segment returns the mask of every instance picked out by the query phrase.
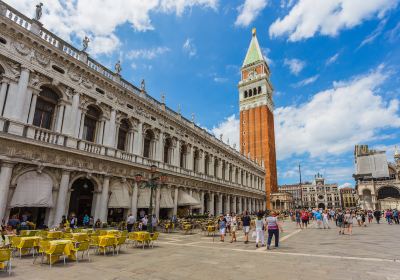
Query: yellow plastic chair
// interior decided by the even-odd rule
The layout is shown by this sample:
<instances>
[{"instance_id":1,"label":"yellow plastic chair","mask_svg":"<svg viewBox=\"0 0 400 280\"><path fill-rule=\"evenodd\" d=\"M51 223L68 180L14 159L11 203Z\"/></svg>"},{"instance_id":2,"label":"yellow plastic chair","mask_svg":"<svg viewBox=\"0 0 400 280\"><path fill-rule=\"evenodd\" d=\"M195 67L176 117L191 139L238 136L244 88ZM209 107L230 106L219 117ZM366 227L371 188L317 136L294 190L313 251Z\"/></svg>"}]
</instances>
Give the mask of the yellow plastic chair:
<instances>
[{"instance_id":1,"label":"yellow plastic chair","mask_svg":"<svg viewBox=\"0 0 400 280\"><path fill-rule=\"evenodd\" d=\"M12 251L9 249L0 249L0 267L8 271L9 275L11 275L11 270L12 268L11 263L11 259Z\"/></svg>"},{"instance_id":2,"label":"yellow plastic chair","mask_svg":"<svg viewBox=\"0 0 400 280\"><path fill-rule=\"evenodd\" d=\"M105 256L106 254L106 250L107 248L110 249L112 248L113 250L113 256L115 252L115 246L116 242L115 239L117 238L109 236L111 237L104 237L99 239L99 243L98 248L99 252L101 249L104 253Z\"/></svg>"},{"instance_id":3,"label":"yellow plastic chair","mask_svg":"<svg viewBox=\"0 0 400 280\"><path fill-rule=\"evenodd\" d=\"M35 257L33 263L33 265L36 261L38 255L42 255L42 260L43 258L43 256L50 246L50 241L48 240L41 240L39 243L38 252L36 253L38 253Z\"/></svg>"},{"instance_id":4,"label":"yellow plastic chair","mask_svg":"<svg viewBox=\"0 0 400 280\"><path fill-rule=\"evenodd\" d=\"M85 241L83 242L76 243L76 247L73 249L71 250L75 253L76 261L77 263L78 261L78 252L82 252L82 260L86 251L86 253L89 261L90 263L90 255L89 251L90 247L90 243L89 241Z\"/></svg>"},{"instance_id":5,"label":"yellow plastic chair","mask_svg":"<svg viewBox=\"0 0 400 280\"><path fill-rule=\"evenodd\" d=\"M52 266L52 262L54 257L60 258L58 257L63 257L64 264L65 266L66 261L66 257L64 253L66 245L65 243L61 243L54 246L50 246L44 253L42 256L42 264L43 262L43 257L45 254L49 261L50 269Z\"/></svg>"},{"instance_id":6,"label":"yellow plastic chair","mask_svg":"<svg viewBox=\"0 0 400 280\"><path fill-rule=\"evenodd\" d=\"M73 235L74 234L70 233L64 232L66 233L63 233L62 237L63 235L63 239L73 239Z\"/></svg>"},{"instance_id":7,"label":"yellow plastic chair","mask_svg":"<svg viewBox=\"0 0 400 280\"><path fill-rule=\"evenodd\" d=\"M136 242L139 243L143 244L142 245L143 250L145 246L147 244L149 244L150 238L150 234L147 232L140 232L137 234L137 238Z\"/></svg>"},{"instance_id":8,"label":"yellow plastic chair","mask_svg":"<svg viewBox=\"0 0 400 280\"><path fill-rule=\"evenodd\" d=\"M150 235L149 246L151 243L152 248L154 248L154 244L157 239L158 241L159 233L160 232L154 232L154 233Z\"/></svg>"},{"instance_id":9,"label":"yellow plastic chair","mask_svg":"<svg viewBox=\"0 0 400 280\"><path fill-rule=\"evenodd\" d=\"M19 252L19 256L21 259L22 255L22 250L32 251L33 255L34 258L35 256L35 240L33 239L26 239L22 238L20 241L20 242L16 247L16 248Z\"/></svg>"},{"instance_id":10,"label":"yellow plastic chair","mask_svg":"<svg viewBox=\"0 0 400 280\"><path fill-rule=\"evenodd\" d=\"M118 255L122 245L124 245L127 238L127 236L121 236L117 238L117 242L116 242L115 246L117 250L117 255Z\"/></svg>"}]
</instances>

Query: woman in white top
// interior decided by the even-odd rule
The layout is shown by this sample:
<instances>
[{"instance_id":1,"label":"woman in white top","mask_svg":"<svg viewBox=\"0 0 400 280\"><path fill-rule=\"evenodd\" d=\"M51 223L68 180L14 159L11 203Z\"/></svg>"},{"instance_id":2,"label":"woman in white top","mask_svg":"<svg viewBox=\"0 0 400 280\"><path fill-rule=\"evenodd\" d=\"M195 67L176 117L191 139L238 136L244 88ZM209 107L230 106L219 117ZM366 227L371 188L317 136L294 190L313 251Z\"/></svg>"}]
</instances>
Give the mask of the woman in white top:
<instances>
[{"instance_id":1,"label":"woman in white top","mask_svg":"<svg viewBox=\"0 0 400 280\"><path fill-rule=\"evenodd\" d=\"M323 228L326 229L326 228L330 229L328 218L329 218L328 213L328 212L329 211L325 210L322 215L323 217Z\"/></svg>"},{"instance_id":2,"label":"woman in white top","mask_svg":"<svg viewBox=\"0 0 400 280\"><path fill-rule=\"evenodd\" d=\"M256 246L258 249L260 240L261 240L261 246L264 247L265 245L264 237L265 227L265 222L262 216L263 215L258 215L256 221L255 220L256 236Z\"/></svg>"},{"instance_id":3,"label":"woman in white top","mask_svg":"<svg viewBox=\"0 0 400 280\"><path fill-rule=\"evenodd\" d=\"M230 243L236 242L236 234L238 226L238 222L237 219L236 214L233 214L231 220L231 239Z\"/></svg>"}]
</instances>

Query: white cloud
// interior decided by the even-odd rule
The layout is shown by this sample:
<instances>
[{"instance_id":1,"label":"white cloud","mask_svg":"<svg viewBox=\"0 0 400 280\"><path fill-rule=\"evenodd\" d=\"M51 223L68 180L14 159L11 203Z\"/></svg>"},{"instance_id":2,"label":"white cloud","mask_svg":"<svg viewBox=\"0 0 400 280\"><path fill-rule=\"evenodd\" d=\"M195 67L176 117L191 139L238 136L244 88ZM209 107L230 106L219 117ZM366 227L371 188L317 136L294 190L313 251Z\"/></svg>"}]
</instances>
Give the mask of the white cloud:
<instances>
[{"instance_id":1,"label":"white cloud","mask_svg":"<svg viewBox=\"0 0 400 280\"><path fill-rule=\"evenodd\" d=\"M245 0L245 2L236 9L240 12L235 22L236 27L237 26L246 27L250 25L259 15L266 6L267 6L268 2L267 0Z\"/></svg>"},{"instance_id":2,"label":"white cloud","mask_svg":"<svg viewBox=\"0 0 400 280\"><path fill-rule=\"evenodd\" d=\"M235 143L236 149L239 149L239 138L240 124L239 119L234 115L230 115L232 116L227 117L224 121L215 126L211 129L211 131L219 140L219 138L222 133L223 137L222 139L226 144L228 140L232 147Z\"/></svg>"},{"instance_id":3,"label":"white cloud","mask_svg":"<svg viewBox=\"0 0 400 280\"><path fill-rule=\"evenodd\" d=\"M293 87L297 88L300 87L301 87L314 83L319 77L318 73L317 75L315 75L300 81L293 85Z\"/></svg>"},{"instance_id":4,"label":"white cloud","mask_svg":"<svg viewBox=\"0 0 400 280\"><path fill-rule=\"evenodd\" d=\"M307 0L299 0L291 9L285 17L277 19L269 28L269 33L271 37L288 36L289 41L298 41L304 39L310 38L319 33L322 35L335 36L342 30L352 28L360 24L364 21L373 18L383 18L387 11L395 8L398 4L399 0Z\"/></svg>"},{"instance_id":5,"label":"white cloud","mask_svg":"<svg viewBox=\"0 0 400 280\"><path fill-rule=\"evenodd\" d=\"M284 63L284 65L288 66L292 74L297 75L300 73L305 66L305 62L295 58L291 59L289 59L285 58Z\"/></svg>"},{"instance_id":6,"label":"white cloud","mask_svg":"<svg viewBox=\"0 0 400 280\"><path fill-rule=\"evenodd\" d=\"M269 55L271 51L271 49L267 48L262 48L261 51L262 49L262 53L264 57L264 58L269 66L272 66L273 65L273 61L269 56Z\"/></svg>"},{"instance_id":7,"label":"white cloud","mask_svg":"<svg viewBox=\"0 0 400 280\"><path fill-rule=\"evenodd\" d=\"M80 39L87 35L93 39L89 49L89 53L94 52L97 54L102 52L109 53L117 49L119 45L119 41L115 33L117 27L128 22L135 31L145 31L154 29L151 21L150 14L155 12L166 13L174 13L179 16L187 9L190 9L196 6L215 9L217 8L218 0L145 0L147 1L133 0L129 1L123 0L70 0L66 1L58 0L41 0L44 4L44 13L42 19L44 26L54 32L62 38L68 41L72 41L76 37ZM7 3L24 13L29 17L32 17L35 9L35 3L30 0L8 0ZM94 46L93 42L99 43Z\"/></svg>"},{"instance_id":8,"label":"white cloud","mask_svg":"<svg viewBox=\"0 0 400 280\"><path fill-rule=\"evenodd\" d=\"M189 38L187 38L182 47L183 51L190 57L195 56L197 53L197 49L193 42L193 40Z\"/></svg>"},{"instance_id":9,"label":"white cloud","mask_svg":"<svg viewBox=\"0 0 400 280\"><path fill-rule=\"evenodd\" d=\"M157 48L146 49L142 49L132 50L127 53L126 56L129 59L145 59L150 60L155 58L158 57L158 56L170 51L170 49L166 47L155 47Z\"/></svg>"},{"instance_id":10,"label":"white cloud","mask_svg":"<svg viewBox=\"0 0 400 280\"><path fill-rule=\"evenodd\" d=\"M373 32L367 36L366 37L361 43L358 48L360 48L367 44L369 44L373 42L383 31L387 21L386 19L385 19L381 21L375 30L371 31Z\"/></svg>"},{"instance_id":11,"label":"white cloud","mask_svg":"<svg viewBox=\"0 0 400 280\"><path fill-rule=\"evenodd\" d=\"M326 63L325 63L327 66L332 64L336 62L339 57L340 53L339 55L339 52L335 54L334 55L327 59Z\"/></svg>"},{"instance_id":12,"label":"white cloud","mask_svg":"<svg viewBox=\"0 0 400 280\"><path fill-rule=\"evenodd\" d=\"M214 82L219 83L224 83L228 81L228 79L223 77L215 77L213 78Z\"/></svg>"},{"instance_id":13,"label":"white cloud","mask_svg":"<svg viewBox=\"0 0 400 280\"><path fill-rule=\"evenodd\" d=\"M353 184L351 183L347 183L349 182L345 183L342 184L341 186L340 184L338 188L340 189L347 188L354 188Z\"/></svg>"},{"instance_id":14,"label":"white cloud","mask_svg":"<svg viewBox=\"0 0 400 280\"><path fill-rule=\"evenodd\" d=\"M315 94L309 102L296 106L282 107L275 109L275 126L278 159L284 159L294 155L308 154L312 157L327 155L339 155L353 149L355 144L373 140L382 137L381 130L387 128L400 128L399 100L394 99L389 102L385 102L382 97L377 93L379 88L388 77L382 66L366 75L355 77L351 81L341 82L335 82L332 88Z\"/></svg>"}]
</instances>

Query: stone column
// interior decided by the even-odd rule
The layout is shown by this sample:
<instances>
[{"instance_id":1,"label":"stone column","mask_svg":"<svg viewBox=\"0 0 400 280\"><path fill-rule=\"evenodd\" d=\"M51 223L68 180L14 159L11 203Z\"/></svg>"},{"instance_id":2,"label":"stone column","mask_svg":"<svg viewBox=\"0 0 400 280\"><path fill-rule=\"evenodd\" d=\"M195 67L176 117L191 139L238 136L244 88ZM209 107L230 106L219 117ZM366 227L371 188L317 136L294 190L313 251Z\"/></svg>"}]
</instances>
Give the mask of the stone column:
<instances>
[{"instance_id":1,"label":"stone column","mask_svg":"<svg viewBox=\"0 0 400 280\"><path fill-rule=\"evenodd\" d=\"M28 124L33 124L34 115L36 107L37 99L39 92L35 91L32 92L32 97L31 106L29 111L28 120Z\"/></svg>"},{"instance_id":2,"label":"stone column","mask_svg":"<svg viewBox=\"0 0 400 280\"><path fill-rule=\"evenodd\" d=\"M56 132L61 133L63 122L63 118L65 107L65 105L63 101L61 101L58 107L58 111L56 125L55 130Z\"/></svg>"},{"instance_id":3,"label":"stone column","mask_svg":"<svg viewBox=\"0 0 400 280\"><path fill-rule=\"evenodd\" d=\"M79 135L79 127L81 119L81 113L79 109L80 97L79 93L73 92L74 95L73 95L71 104L66 104L65 107L64 121L64 125L62 128L62 133L77 138Z\"/></svg>"},{"instance_id":4,"label":"stone column","mask_svg":"<svg viewBox=\"0 0 400 280\"><path fill-rule=\"evenodd\" d=\"M5 217L8 197L10 183L14 164L12 163L4 162L1 164L0 179L0 221L4 220L2 219L7 219L7 217Z\"/></svg>"},{"instance_id":5,"label":"stone column","mask_svg":"<svg viewBox=\"0 0 400 280\"><path fill-rule=\"evenodd\" d=\"M175 215L177 215L178 203L178 194L179 190L178 187L175 187L174 200L174 204L173 215L177 216Z\"/></svg>"},{"instance_id":6,"label":"stone column","mask_svg":"<svg viewBox=\"0 0 400 280\"><path fill-rule=\"evenodd\" d=\"M246 211L250 210L248 208L248 200L245 196L244 199L244 210Z\"/></svg>"},{"instance_id":7,"label":"stone column","mask_svg":"<svg viewBox=\"0 0 400 280\"><path fill-rule=\"evenodd\" d=\"M135 181L133 188L132 196L131 201L131 210L132 214L136 219L137 217L137 206L138 190L138 185Z\"/></svg>"},{"instance_id":8,"label":"stone column","mask_svg":"<svg viewBox=\"0 0 400 280\"><path fill-rule=\"evenodd\" d=\"M223 213L223 207L222 207L223 205L222 204L223 196L220 192L218 195L218 203L217 207L218 209L218 213L216 214L221 215L219 214Z\"/></svg>"},{"instance_id":9,"label":"stone column","mask_svg":"<svg viewBox=\"0 0 400 280\"><path fill-rule=\"evenodd\" d=\"M235 196L232 197L233 201L232 206L233 209L231 209L232 212L237 213L238 213L237 206L237 197Z\"/></svg>"},{"instance_id":10,"label":"stone column","mask_svg":"<svg viewBox=\"0 0 400 280\"><path fill-rule=\"evenodd\" d=\"M160 187L157 187L155 193L156 197L155 198L155 206L154 211L153 213L157 216L155 217L159 218L160 206L160 191L161 193Z\"/></svg>"},{"instance_id":11,"label":"stone column","mask_svg":"<svg viewBox=\"0 0 400 280\"><path fill-rule=\"evenodd\" d=\"M107 135L113 134L111 131L105 130L106 121L107 122L109 121L104 118L103 116L102 118L98 124L96 130L96 136L95 143L102 145L104 144L104 138L103 140L104 135L104 131L107 131ZM113 140L111 140L111 143L113 143ZM111 126L109 125L108 125L109 127Z\"/></svg>"},{"instance_id":12,"label":"stone column","mask_svg":"<svg viewBox=\"0 0 400 280\"><path fill-rule=\"evenodd\" d=\"M103 222L107 222L108 208L109 190L109 186L110 178L109 176L105 176L103 181L103 185L101 195L101 206L100 211L101 215L100 216L100 220Z\"/></svg>"},{"instance_id":13,"label":"stone column","mask_svg":"<svg viewBox=\"0 0 400 280\"><path fill-rule=\"evenodd\" d=\"M101 214L102 216L101 209L102 209L101 202L102 192L100 191L96 191L96 197L95 195L96 202L94 216L95 221L97 221L97 219L101 219Z\"/></svg>"},{"instance_id":14,"label":"stone column","mask_svg":"<svg viewBox=\"0 0 400 280\"><path fill-rule=\"evenodd\" d=\"M64 170L63 172L62 170L62 175L58 192L56 207L56 210L54 220L54 224L57 225L61 222L63 214L64 215L66 215L65 211L66 207L66 201L68 193L69 184L70 178L70 171L68 171Z\"/></svg>"},{"instance_id":15,"label":"stone column","mask_svg":"<svg viewBox=\"0 0 400 280\"><path fill-rule=\"evenodd\" d=\"M189 144L187 146L187 156L186 165L186 169L191 170L193 170L193 146Z\"/></svg>"},{"instance_id":16,"label":"stone column","mask_svg":"<svg viewBox=\"0 0 400 280\"><path fill-rule=\"evenodd\" d=\"M238 208L237 206L238 210L238 213L242 214L243 213L242 202L242 197L240 196L236 199L238 199Z\"/></svg>"},{"instance_id":17,"label":"stone column","mask_svg":"<svg viewBox=\"0 0 400 280\"><path fill-rule=\"evenodd\" d=\"M83 139L83 135L84 125L85 115L87 110L82 108L79 111L78 115L80 116L80 123L78 127L79 131L78 136L79 139Z\"/></svg>"},{"instance_id":18,"label":"stone column","mask_svg":"<svg viewBox=\"0 0 400 280\"><path fill-rule=\"evenodd\" d=\"M225 208L225 213L230 213L231 211L231 206L230 208L231 204L231 196L229 195L227 195L227 198L225 207L226 209Z\"/></svg>"},{"instance_id":19,"label":"stone column","mask_svg":"<svg viewBox=\"0 0 400 280\"><path fill-rule=\"evenodd\" d=\"M200 193L200 201L201 203L200 214L203 215L205 211L204 210L204 200L205 194L202 190Z\"/></svg>"},{"instance_id":20,"label":"stone column","mask_svg":"<svg viewBox=\"0 0 400 280\"><path fill-rule=\"evenodd\" d=\"M134 136L134 140L133 153L137 155L142 156L143 152L142 150L143 142L143 133L142 128L143 130L142 124L143 126L142 122L139 122L138 124L138 128L137 132Z\"/></svg>"},{"instance_id":21,"label":"stone column","mask_svg":"<svg viewBox=\"0 0 400 280\"><path fill-rule=\"evenodd\" d=\"M4 112L4 116L17 121L23 122L26 121L22 119L22 113L25 102L26 93L29 81L30 72L28 68L21 66L21 72L18 83L15 88L14 86L10 88L7 98L7 105Z\"/></svg>"},{"instance_id":22,"label":"stone column","mask_svg":"<svg viewBox=\"0 0 400 280\"><path fill-rule=\"evenodd\" d=\"M209 211L211 215L215 216L215 212L214 205L215 195L214 193L210 193L209 208L210 210Z\"/></svg>"},{"instance_id":23,"label":"stone column","mask_svg":"<svg viewBox=\"0 0 400 280\"><path fill-rule=\"evenodd\" d=\"M203 151L199 151L198 167L198 172L202 174L206 173L204 171L204 153Z\"/></svg>"},{"instance_id":24,"label":"stone column","mask_svg":"<svg viewBox=\"0 0 400 280\"><path fill-rule=\"evenodd\" d=\"M110 119L108 120L104 120L104 131L106 131L104 138L103 144L106 146L113 148L115 148L116 126L116 110L114 109L112 109L110 115ZM101 130L101 136L103 132ZM100 143L101 145L101 142L97 142Z\"/></svg>"},{"instance_id":25,"label":"stone column","mask_svg":"<svg viewBox=\"0 0 400 280\"><path fill-rule=\"evenodd\" d=\"M191 206L189 206L189 214L192 215L193 207ZM193 191L191 188L189 191L189 194L192 198L193 196Z\"/></svg>"},{"instance_id":26,"label":"stone column","mask_svg":"<svg viewBox=\"0 0 400 280\"><path fill-rule=\"evenodd\" d=\"M134 149L134 130L132 129L131 128L128 132L128 139L126 152L131 153L133 153Z\"/></svg>"},{"instance_id":27,"label":"stone column","mask_svg":"<svg viewBox=\"0 0 400 280\"><path fill-rule=\"evenodd\" d=\"M213 155L209 155L209 167L208 165L209 171L209 176L213 176L211 177L215 176L214 171L214 165L215 157Z\"/></svg>"},{"instance_id":28,"label":"stone column","mask_svg":"<svg viewBox=\"0 0 400 280\"><path fill-rule=\"evenodd\" d=\"M0 116L3 111L5 100L5 96L6 98L7 90L9 81L10 80L4 77L3 76L2 83L0 89Z\"/></svg>"},{"instance_id":29,"label":"stone column","mask_svg":"<svg viewBox=\"0 0 400 280\"><path fill-rule=\"evenodd\" d=\"M156 151L155 160L162 162L163 160L163 151L164 145L163 134L164 133L160 132L158 138L156 142Z\"/></svg>"},{"instance_id":30,"label":"stone column","mask_svg":"<svg viewBox=\"0 0 400 280\"><path fill-rule=\"evenodd\" d=\"M218 159L218 171L217 178L222 178L222 160L220 159Z\"/></svg>"}]
</instances>

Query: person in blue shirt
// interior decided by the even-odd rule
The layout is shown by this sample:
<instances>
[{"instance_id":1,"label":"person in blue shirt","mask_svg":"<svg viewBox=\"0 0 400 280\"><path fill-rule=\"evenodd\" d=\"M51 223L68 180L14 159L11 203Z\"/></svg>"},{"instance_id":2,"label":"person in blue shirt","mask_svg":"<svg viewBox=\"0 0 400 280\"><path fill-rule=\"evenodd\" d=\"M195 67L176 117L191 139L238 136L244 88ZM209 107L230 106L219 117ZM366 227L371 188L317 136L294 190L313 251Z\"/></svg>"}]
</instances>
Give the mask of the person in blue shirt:
<instances>
[{"instance_id":1,"label":"person in blue shirt","mask_svg":"<svg viewBox=\"0 0 400 280\"><path fill-rule=\"evenodd\" d=\"M318 228L323 228L321 227L322 225L322 215L320 211L318 210L317 209L314 213L314 217L317 223Z\"/></svg>"},{"instance_id":2,"label":"person in blue shirt","mask_svg":"<svg viewBox=\"0 0 400 280\"><path fill-rule=\"evenodd\" d=\"M224 242L225 233L226 231L226 227L227 223L225 217L222 215L221 215L218 223L220 234L221 242Z\"/></svg>"}]
</instances>

